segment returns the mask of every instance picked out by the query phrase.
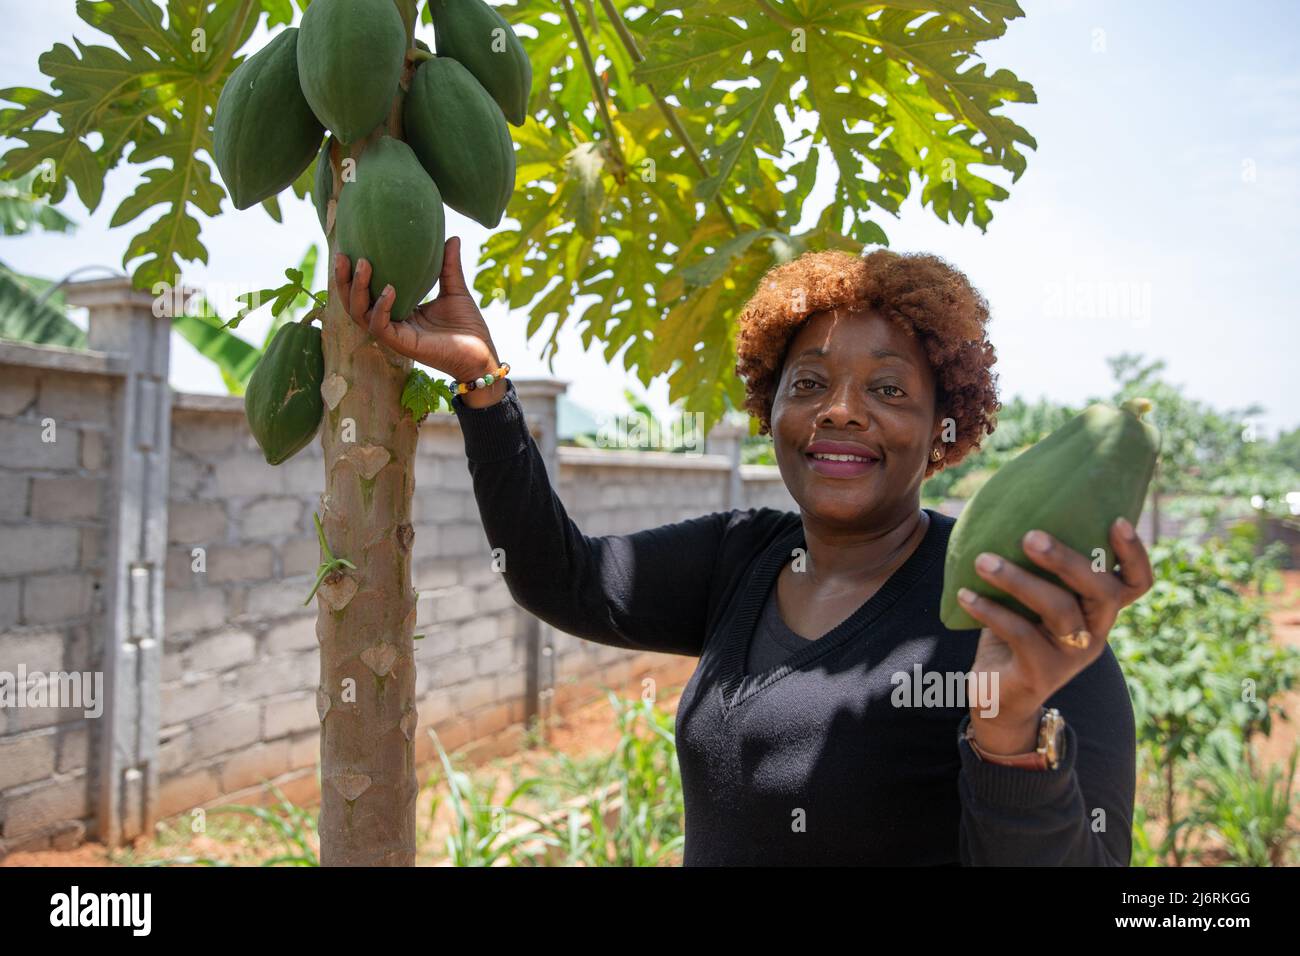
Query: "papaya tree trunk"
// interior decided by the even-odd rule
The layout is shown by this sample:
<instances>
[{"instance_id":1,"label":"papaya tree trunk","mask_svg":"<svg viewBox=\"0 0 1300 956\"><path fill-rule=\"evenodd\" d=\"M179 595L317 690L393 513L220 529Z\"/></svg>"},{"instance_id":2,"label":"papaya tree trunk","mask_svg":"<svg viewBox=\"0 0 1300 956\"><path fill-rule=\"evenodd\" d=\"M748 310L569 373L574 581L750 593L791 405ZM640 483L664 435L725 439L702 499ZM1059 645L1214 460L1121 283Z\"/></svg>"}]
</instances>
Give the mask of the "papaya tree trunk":
<instances>
[{"instance_id":1,"label":"papaya tree trunk","mask_svg":"<svg viewBox=\"0 0 1300 956\"><path fill-rule=\"evenodd\" d=\"M417 598L411 582L411 509L418 428L399 400L412 362L377 343L345 314L331 275L329 301L323 320L325 420L322 432L326 485L321 500L321 526L331 552L357 566L333 571L318 589L318 631L321 659L317 709L321 719L321 810L318 824L322 865L413 865L415 853L415 807L417 792L414 746L417 723L413 642ZM330 263L336 249L330 237Z\"/></svg>"},{"instance_id":2,"label":"papaya tree trunk","mask_svg":"<svg viewBox=\"0 0 1300 956\"><path fill-rule=\"evenodd\" d=\"M325 415L322 433L326 485L321 500L321 527L331 553L356 565L332 571L319 588L317 634L320 641L320 685L316 694L321 728L321 807L318 823L322 866L414 866L418 781L415 766L416 711L414 644L417 596L411 581L411 511L418 426L400 400L413 362L381 345L349 318L336 286L332 262L337 252L332 207L327 221L329 294L322 321ZM370 143L384 133L402 137L402 104L413 66L408 60L386 125L367 139ZM412 46L415 17L414 0L396 0ZM338 175L345 152L337 143L330 163L335 171L333 208L342 185ZM354 160L366 147L359 143L348 151Z\"/></svg>"}]
</instances>

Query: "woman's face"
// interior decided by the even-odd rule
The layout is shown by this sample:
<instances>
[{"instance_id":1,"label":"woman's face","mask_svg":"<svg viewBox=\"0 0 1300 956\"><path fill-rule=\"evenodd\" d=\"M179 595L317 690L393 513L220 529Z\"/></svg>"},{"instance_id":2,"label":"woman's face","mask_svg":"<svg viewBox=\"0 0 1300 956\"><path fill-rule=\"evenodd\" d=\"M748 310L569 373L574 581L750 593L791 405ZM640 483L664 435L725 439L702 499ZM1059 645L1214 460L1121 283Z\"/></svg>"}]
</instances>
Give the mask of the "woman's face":
<instances>
[{"instance_id":1,"label":"woman's face","mask_svg":"<svg viewBox=\"0 0 1300 956\"><path fill-rule=\"evenodd\" d=\"M771 426L776 459L787 488L804 512L827 523L860 526L919 508L919 492L931 451L941 428L933 374L921 343L888 319L871 312L840 311L814 313L790 342L772 407ZM813 453L846 454L864 457L869 461L818 460Z\"/></svg>"}]
</instances>

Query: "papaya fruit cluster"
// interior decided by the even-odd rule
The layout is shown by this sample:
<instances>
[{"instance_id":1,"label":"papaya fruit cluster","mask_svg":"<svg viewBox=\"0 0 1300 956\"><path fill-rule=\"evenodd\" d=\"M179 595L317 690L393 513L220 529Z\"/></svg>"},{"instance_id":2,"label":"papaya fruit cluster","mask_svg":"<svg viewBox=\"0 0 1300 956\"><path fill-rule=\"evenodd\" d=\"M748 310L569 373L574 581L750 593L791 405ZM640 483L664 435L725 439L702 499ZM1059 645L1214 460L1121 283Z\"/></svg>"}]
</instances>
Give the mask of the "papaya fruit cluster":
<instances>
[{"instance_id":1,"label":"papaya fruit cluster","mask_svg":"<svg viewBox=\"0 0 1300 956\"><path fill-rule=\"evenodd\" d=\"M444 204L491 229L499 223L515 186L515 156L508 125L521 126L526 120L532 75L530 60L506 20L484 0L426 0L435 33L436 54L411 35L395 0L312 0L298 27L286 28L234 70L219 95L213 127L213 157L235 207L241 210L279 194L316 162L311 194L323 231L334 234L336 251L371 263L370 293L375 300L389 283L395 288L392 316L404 319L432 289L441 271L445 231ZM401 138L392 137L389 122L400 103ZM274 434L269 422L254 423L249 405L254 435ZM339 177L344 158L355 159L354 175ZM268 460L281 455L286 442L280 439L274 452L263 444ZM283 396L289 383L275 383Z\"/></svg>"},{"instance_id":2,"label":"papaya fruit cluster","mask_svg":"<svg viewBox=\"0 0 1300 956\"><path fill-rule=\"evenodd\" d=\"M962 586L996 601L1036 624L1040 616L980 576L973 563L981 552L991 552L1025 570L1069 590L1061 580L1023 554L1022 539L1030 530L1040 529L1087 557L1104 556L1104 574L1112 571L1117 561L1111 543L1110 525L1121 515L1136 527L1159 454L1159 430L1141 417L1153 406L1149 399L1133 398L1118 406L1097 402L1001 467L981 486L960 513L949 538L939 616L947 629L958 630L984 627L956 599Z\"/></svg>"}]
</instances>

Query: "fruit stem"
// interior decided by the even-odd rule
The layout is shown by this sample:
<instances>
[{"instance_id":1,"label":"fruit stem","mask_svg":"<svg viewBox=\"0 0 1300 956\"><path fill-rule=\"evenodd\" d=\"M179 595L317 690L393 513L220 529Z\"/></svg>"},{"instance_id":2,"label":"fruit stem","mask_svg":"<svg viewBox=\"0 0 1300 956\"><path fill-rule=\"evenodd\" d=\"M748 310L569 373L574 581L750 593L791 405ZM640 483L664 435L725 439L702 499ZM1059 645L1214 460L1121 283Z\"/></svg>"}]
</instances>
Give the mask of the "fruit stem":
<instances>
[{"instance_id":1,"label":"fruit stem","mask_svg":"<svg viewBox=\"0 0 1300 956\"><path fill-rule=\"evenodd\" d=\"M211 66L203 77L205 84L213 84L221 78L226 67L242 45L241 40L248 16L254 5L253 0L244 0L236 15L230 43Z\"/></svg>"},{"instance_id":2,"label":"fruit stem","mask_svg":"<svg viewBox=\"0 0 1300 956\"><path fill-rule=\"evenodd\" d=\"M408 61L419 63L434 58L435 54L417 47L412 47L407 52L406 56Z\"/></svg>"},{"instance_id":3,"label":"fruit stem","mask_svg":"<svg viewBox=\"0 0 1300 956\"><path fill-rule=\"evenodd\" d=\"M1128 411L1140 419L1143 415L1151 410L1154 404L1149 398L1141 397L1134 397L1123 402L1121 407Z\"/></svg>"},{"instance_id":4,"label":"fruit stem","mask_svg":"<svg viewBox=\"0 0 1300 956\"><path fill-rule=\"evenodd\" d=\"M419 18L417 0L395 0L395 4L403 21L404 28L408 36L413 36L414 30Z\"/></svg>"}]
</instances>

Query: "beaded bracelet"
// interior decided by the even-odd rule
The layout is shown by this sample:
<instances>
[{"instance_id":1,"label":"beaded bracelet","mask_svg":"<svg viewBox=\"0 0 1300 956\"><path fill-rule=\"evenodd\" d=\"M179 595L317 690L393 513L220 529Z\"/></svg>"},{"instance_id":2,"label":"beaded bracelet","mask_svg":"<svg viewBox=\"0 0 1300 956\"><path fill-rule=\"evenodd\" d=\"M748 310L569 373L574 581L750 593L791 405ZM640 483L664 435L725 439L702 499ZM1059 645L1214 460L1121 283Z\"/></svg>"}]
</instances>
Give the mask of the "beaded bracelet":
<instances>
[{"instance_id":1,"label":"beaded bracelet","mask_svg":"<svg viewBox=\"0 0 1300 956\"><path fill-rule=\"evenodd\" d=\"M476 379L465 382L453 382L452 387L455 394L464 394L475 389L489 386L509 373L510 367L508 363L503 363L492 373L486 374Z\"/></svg>"}]
</instances>

